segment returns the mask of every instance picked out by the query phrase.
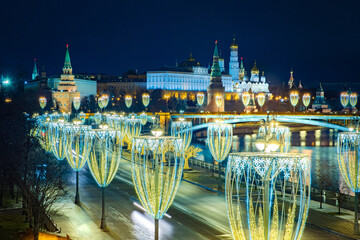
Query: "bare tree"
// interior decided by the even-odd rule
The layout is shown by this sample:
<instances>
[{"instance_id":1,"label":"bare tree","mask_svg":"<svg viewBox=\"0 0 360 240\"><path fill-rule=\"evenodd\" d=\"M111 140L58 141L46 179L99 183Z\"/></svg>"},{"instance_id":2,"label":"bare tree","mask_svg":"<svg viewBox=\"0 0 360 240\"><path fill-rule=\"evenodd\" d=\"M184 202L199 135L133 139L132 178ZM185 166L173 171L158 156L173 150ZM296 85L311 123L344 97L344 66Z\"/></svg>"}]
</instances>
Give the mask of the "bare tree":
<instances>
[{"instance_id":1,"label":"bare tree","mask_svg":"<svg viewBox=\"0 0 360 240\"><path fill-rule=\"evenodd\" d=\"M332 167L329 164L329 163L325 161L321 161L318 168L316 171L316 175L317 181L316 179L315 184L319 187L321 192L320 195L320 209L322 209L323 199L323 193L325 189L329 189L332 183L330 178L332 170L331 171Z\"/></svg>"}]
</instances>

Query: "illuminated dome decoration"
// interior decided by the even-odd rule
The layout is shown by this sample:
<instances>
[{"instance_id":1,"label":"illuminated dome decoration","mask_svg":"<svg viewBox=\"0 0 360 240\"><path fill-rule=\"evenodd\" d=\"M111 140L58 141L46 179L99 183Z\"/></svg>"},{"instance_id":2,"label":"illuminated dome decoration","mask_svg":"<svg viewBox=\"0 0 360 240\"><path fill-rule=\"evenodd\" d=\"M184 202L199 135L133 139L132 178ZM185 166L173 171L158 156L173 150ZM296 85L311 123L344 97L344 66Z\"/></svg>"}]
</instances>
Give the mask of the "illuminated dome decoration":
<instances>
[{"instance_id":1,"label":"illuminated dome decoration","mask_svg":"<svg viewBox=\"0 0 360 240\"><path fill-rule=\"evenodd\" d=\"M81 100L80 97L74 97L73 100L73 105L75 110L78 110L79 109L81 104Z\"/></svg>"},{"instance_id":2,"label":"illuminated dome decoration","mask_svg":"<svg viewBox=\"0 0 360 240\"><path fill-rule=\"evenodd\" d=\"M205 97L204 93L198 93L197 96L197 102L199 106L202 106L204 102L205 98Z\"/></svg>"},{"instance_id":3,"label":"illuminated dome decoration","mask_svg":"<svg viewBox=\"0 0 360 240\"><path fill-rule=\"evenodd\" d=\"M232 234L235 240L251 239L280 239L297 240L301 238L304 229L310 202L311 176L310 161L306 154L292 153L231 153L229 156L226 174L225 194L227 206L229 222ZM289 193L287 189L293 189Z\"/></svg>"},{"instance_id":4,"label":"illuminated dome decoration","mask_svg":"<svg viewBox=\"0 0 360 240\"><path fill-rule=\"evenodd\" d=\"M105 189L111 182L115 176L117 172L119 165L121 157L122 149L122 137L120 132L115 130L110 130L108 129L104 130L98 129L100 130L90 130L86 132L86 138L91 139L92 145L90 153L88 162L88 166L93 177L96 182L102 189L102 215L100 228L102 229L106 228L105 208L104 197L105 193ZM117 139L121 139L120 141Z\"/></svg>"},{"instance_id":5,"label":"illuminated dome decoration","mask_svg":"<svg viewBox=\"0 0 360 240\"><path fill-rule=\"evenodd\" d=\"M302 98L303 104L306 108L309 106L311 100L311 96L310 93L304 93Z\"/></svg>"},{"instance_id":6,"label":"illuminated dome decoration","mask_svg":"<svg viewBox=\"0 0 360 240\"><path fill-rule=\"evenodd\" d=\"M354 109L356 107L357 101L357 94L355 93L351 93L349 98L350 102L350 104Z\"/></svg>"},{"instance_id":7,"label":"illuminated dome decoration","mask_svg":"<svg viewBox=\"0 0 360 240\"><path fill-rule=\"evenodd\" d=\"M192 54L191 52L189 58L185 61L179 64L179 67L190 67L201 66L201 64L194 59L192 55Z\"/></svg>"},{"instance_id":8,"label":"illuminated dome decoration","mask_svg":"<svg viewBox=\"0 0 360 240\"><path fill-rule=\"evenodd\" d=\"M140 120L142 125L146 125L147 121L147 114L144 112L140 114Z\"/></svg>"},{"instance_id":9,"label":"illuminated dome decoration","mask_svg":"<svg viewBox=\"0 0 360 240\"><path fill-rule=\"evenodd\" d=\"M143 93L142 96L142 101L145 108L148 107L148 106L150 102L150 95L147 93Z\"/></svg>"},{"instance_id":10,"label":"illuminated dome decoration","mask_svg":"<svg viewBox=\"0 0 360 240\"><path fill-rule=\"evenodd\" d=\"M42 110L43 109L45 108L47 103L47 99L44 97L40 97L39 100L39 104Z\"/></svg>"},{"instance_id":11,"label":"illuminated dome decoration","mask_svg":"<svg viewBox=\"0 0 360 240\"><path fill-rule=\"evenodd\" d=\"M175 137L179 137L183 142L182 146L184 147L183 151L186 152L190 145L192 140L192 122L190 121L179 120L181 121L176 121L172 122L171 127L171 136ZM188 162L187 160L185 163L184 169L190 169ZM188 159L187 156L186 159Z\"/></svg>"},{"instance_id":12,"label":"illuminated dome decoration","mask_svg":"<svg viewBox=\"0 0 360 240\"><path fill-rule=\"evenodd\" d=\"M223 96L219 94L218 93L215 97L215 101L218 108L220 108L223 104Z\"/></svg>"},{"instance_id":13,"label":"illuminated dome decoration","mask_svg":"<svg viewBox=\"0 0 360 240\"><path fill-rule=\"evenodd\" d=\"M249 105L250 101L251 98L250 93L246 92L243 92L242 95L242 101L245 107L247 107Z\"/></svg>"},{"instance_id":14,"label":"illuminated dome decoration","mask_svg":"<svg viewBox=\"0 0 360 240\"><path fill-rule=\"evenodd\" d=\"M258 94L257 95L257 101L260 107L262 108L263 104L264 105L266 97L265 93L260 93Z\"/></svg>"},{"instance_id":15,"label":"illuminated dome decoration","mask_svg":"<svg viewBox=\"0 0 360 240\"><path fill-rule=\"evenodd\" d=\"M235 37L234 36L232 44L230 45L230 49L233 50L237 50L238 48L238 46L235 41Z\"/></svg>"},{"instance_id":16,"label":"illuminated dome decoration","mask_svg":"<svg viewBox=\"0 0 360 240\"><path fill-rule=\"evenodd\" d=\"M67 136L68 147L66 153L66 157L67 161L72 169L76 172L76 187L75 204L80 204L79 185L79 172L83 167L87 161L90 153L92 141L89 139L89 135L85 134L87 130L91 130L91 126L86 126L73 125L67 126L64 130Z\"/></svg>"},{"instance_id":17,"label":"illuminated dome decoration","mask_svg":"<svg viewBox=\"0 0 360 240\"><path fill-rule=\"evenodd\" d=\"M349 96L348 92L342 92L340 95L340 100L343 107L344 108L346 108L349 102Z\"/></svg>"},{"instance_id":18,"label":"illuminated dome decoration","mask_svg":"<svg viewBox=\"0 0 360 240\"><path fill-rule=\"evenodd\" d=\"M290 99L291 105L293 106L293 110L295 113L295 108L298 103L299 97L299 96L298 92L294 91L293 91L291 92L290 93Z\"/></svg>"},{"instance_id":19,"label":"illuminated dome decoration","mask_svg":"<svg viewBox=\"0 0 360 240\"><path fill-rule=\"evenodd\" d=\"M159 221L164 215L172 204L181 181L184 164L184 159L182 139L168 136L159 137L149 136L143 136L141 137L135 137L132 152L132 177L137 195L142 205L150 216L155 220L155 239L158 239L158 229Z\"/></svg>"},{"instance_id":20,"label":"illuminated dome decoration","mask_svg":"<svg viewBox=\"0 0 360 240\"><path fill-rule=\"evenodd\" d=\"M65 130L64 132L64 127L67 126L64 122L58 122L56 123L51 123L50 126L50 134L52 143L52 147L51 148L54 155L56 159L60 161L64 159L66 155L67 147L67 138Z\"/></svg>"},{"instance_id":21,"label":"illuminated dome decoration","mask_svg":"<svg viewBox=\"0 0 360 240\"><path fill-rule=\"evenodd\" d=\"M125 98L125 103L127 108L130 108L132 104L132 96L130 95L126 95Z\"/></svg>"},{"instance_id":22,"label":"illuminated dome decoration","mask_svg":"<svg viewBox=\"0 0 360 240\"><path fill-rule=\"evenodd\" d=\"M104 106L104 101L102 96L98 98L98 105L101 110Z\"/></svg>"}]
</instances>

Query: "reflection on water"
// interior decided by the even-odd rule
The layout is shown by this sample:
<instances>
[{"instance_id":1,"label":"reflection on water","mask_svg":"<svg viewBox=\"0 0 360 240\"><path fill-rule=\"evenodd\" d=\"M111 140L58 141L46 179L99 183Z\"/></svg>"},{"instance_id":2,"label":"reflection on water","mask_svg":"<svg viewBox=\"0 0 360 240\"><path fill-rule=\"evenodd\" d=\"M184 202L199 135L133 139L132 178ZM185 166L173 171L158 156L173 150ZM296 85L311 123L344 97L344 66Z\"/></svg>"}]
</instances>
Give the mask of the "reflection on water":
<instances>
[{"instance_id":1,"label":"reflection on water","mask_svg":"<svg viewBox=\"0 0 360 240\"><path fill-rule=\"evenodd\" d=\"M307 154L311 157L311 161L312 185L315 186L318 178L319 169L324 167L329 169L331 179L338 181L340 173L337 161L337 155L336 142L338 130L328 129L321 129L323 130L293 132L291 135L291 145L290 152L295 152ZM257 151L255 146L256 134L250 135L242 135L234 136L233 143L232 152L248 152ZM212 158L209 150L205 146L204 144L194 144L195 146L203 149L203 152L199 153L198 159L204 160L208 162L212 162Z\"/></svg>"}]
</instances>

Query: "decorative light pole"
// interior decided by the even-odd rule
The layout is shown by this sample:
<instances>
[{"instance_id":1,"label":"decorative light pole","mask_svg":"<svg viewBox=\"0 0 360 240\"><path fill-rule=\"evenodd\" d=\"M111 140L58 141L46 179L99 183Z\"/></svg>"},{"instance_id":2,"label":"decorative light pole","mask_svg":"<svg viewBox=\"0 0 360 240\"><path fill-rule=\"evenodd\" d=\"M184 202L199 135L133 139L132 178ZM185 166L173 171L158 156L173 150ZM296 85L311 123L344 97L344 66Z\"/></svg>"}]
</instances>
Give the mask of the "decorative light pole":
<instances>
[{"instance_id":1,"label":"decorative light pole","mask_svg":"<svg viewBox=\"0 0 360 240\"><path fill-rule=\"evenodd\" d=\"M148 117L146 113L144 112L140 114L140 120L142 125L146 125L147 121L147 117Z\"/></svg>"},{"instance_id":2,"label":"decorative light pole","mask_svg":"<svg viewBox=\"0 0 360 240\"><path fill-rule=\"evenodd\" d=\"M357 95L354 91L353 93L351 93L349 98L350 102L350 106L351 105L353 110L356 110L357 99Z\"/></svg>"},{"instance_id":3,"label":"decorative light pole","mask_svg":"<svg viewBox=\"0 0 360 240\"><path fill-rule=\"evenodd\" d=\"M103 106L104 110L108 105L109 101L109 96L106 94L105 93L102 97Z\"/></svg>"},{"instance_id":4,"label":"decorative light pole","mask_svg":"<svg viewBox=\"0 0 360 240\"><path fill-rule=\"evenodd\" d=\"M306 108L306 112L308 110L308 106L309 106L311 100L311 96L310 93L304 93L302 98L303 104Z\"/></svg>"},{"instance_id":5,"label":"decorative light pole","mask_svg":"<svg viewBox=\"0 0 360 240\"><path fill-rule=\"evenodd\" d=\"M150 95L147 93L143 93L142 96L142 102L145 108L145 110L148 106L150 102Z\"/></svg>"},{"instance_id":6,"label":"decorative light pole","mask_svg":"<svg viewBox=\"0 0 360 240\"><path fill-rule=\"evenodd\" d=\"M225 192L229 222L234 240L253 239L282 239L297 240L301 238L304 229L310 202L310 180L311 176L310 161L306 155L295 153L231 153L229 156L226 174ZM286 189L291 189L290 193Z\"/></svg>"},{"instance_id":7,"label":"decorative light pole","mask_svg":"<svg viewBox=\"0 0 360 240\"><path fill-rule=\"evenodd\" d=\"M81 102L81 98L79 97L74 97L73 100L73 105L75 110L78 111L79 107L80 109Z\"/></svg>"},{"instance_id":8,"label":"decorative light pole","mask_svg":"<svg viewBox=\"0 0 360 240\"><path fill-rule=\"evenodd\" d=\"M257 95L257 100L260 107L260 111L262 112L262 108L265 102L266 98L266 97L265 93L260 93L258 94Z\"/></svg>"},{"instance_id":9,"label":"decorative light pole","mask_svg":"<svg viewBox=\"0 0 360 240\"><path fill-rule=\"evenodd\" d=\"M219 112L219 108L223 105L224 100L222 95L218 94L215 96L215 102L218 108L218 110Z\"/></svg>"},{"instance_id":10,"label":"decorative light pole","mask_svg":"<svg viewBox=\"0 0 360 240\"><path fill-rule=\"evenodd\" d=\"M132 104L132 96L130 95L126 95L125 98L125 103L127 108L130 108Z\"/></svg>"},{"instance_id":11,"label":"decorative light pole","mask_svg":"<svg viewBox=\"0 0 360 240\"><path fill-rule=\"evenodd\" d=\"M349 101L349 96L348 92L342 92L340 95L340 101L344 109L345 110L348 105Z\"/></svg>"},{"instance_id":12,"label":"decorative light pole","mask_svg":"<svg viewBox=\"0 0 360 240\"><path fill-rule=\"evenodd\" d=\"M159 221L167 211L172 204L181 181L184 163L184 158L182 140L179 138L167 136L141 136L134 138L132 150L132 173L134 185L139 199L142 205L150 216L155 220L155 240L159 239Z\"/></svg>"},{"instance_id":13,"label":"decorative light pole","mask_svg":"<svg viewBox=\"0 0 360 240\"><path fill-rule=\"evenodd\" d=\"M231 149L233 137L233 126L230 124L226 124L221 121L218 120L213 123L210 124L207 131L207 138L210 151L214 160L218 162L219 166L219 178L221 175L221 163L228 155Z\"/></svg>"},{"instance_id":14,"label":"decorative light pole","mask_svg":"<svg viewBox=\"0 0 360 240\"><path fill-rule=\"evenodd\" d=\"M338 162L341 173L345 181L348 186L355 194L355 207L354 230L355 235L359 234L358 211L358 197L360 190L360 175L359 152L360 138L360 134L357 130L356 132L343 132L338 134L337 153L338 151Z\"/></svg>"},{"instance_id":15,"label":"decorative light pole","mask_svg":"<svg viewBox=\"0 0 360 240\"><path fill-rule=\"evenodd\" d=\"M197 94L197 102L199 106L202 106L204 102L205 98L205 97L204 93L200 93L202 92L198 93Z\"/></svg>"},{"instance_id":16,"label":"decorative light pole","mask_svg":"<svg viewBox=\"0 0 360 240\"><path fill-rule=\"evenodd\" d=\"M66 153L66 158L70 166L76 173L76 187L75 204L80 204L79 185L79 172L83 167L87 161L89 157L92 142L90 136L86 135L86 131L91 130L91 126L86 126L78 124L81 122L76 121L77 124L71 125L66 127L65 130L67 137L68 147Z\"/></svg>"},{"instance_id":17,"label":"decorative light pole","mask_svg":"<svg viewBox=\"0 0 360 240\"><path fill-rule=\"evenodd\" d=\"M250 93L246 92L243 92L242 95L242 103L244 104L245 108L246 111L246 107L249 105L251 98L251 97Z\"/></svg>"},{"instance_id":18,"label":"decorative light pole","mask_svg":"<svg viewBox=\"0 0 360 240\"><path fill-rule=\"evenodd\" d=\"M66 155L67 147L67 138L65 130L64 132L64 127L68 125L64 123L64 122L63 118L61 118L55 123L51 123L50 126L50 133L52 144L51 148L54 155L56 159L60 161L64 159Z\"/></svg>"},{"instance_id":19,"label":"decorative light pole","mask_svg":"<svg viewBox=\"0 0 360 240\"><path fill-rule=\"evenodd\" d=\"M107 125L103 125L103 129L92 130L86 131L86 138L91 139L92 143L88 164L90 171L93 177L99 186L102 190L102 214L100 228L105 230L106 226L105 205L105 189L111 182L115 176L117 172L119 165L121 157L122 149L122 136L120 132L115 130L110 130L105 127Z\"/></svg>"},{"instance_id":20,"label":"decorative light pole","mask_svg":"<svg viewBox=\"0 0 360 240\"><path fill-rule=\"evenodd\" d=\"M299 96L298 92L294 91L293 91L291 92L290 93L290 100L291 104L293 107L293 112L295 112L295 108L298 103L299 97Z\"/></svg>"},{"instance_id":21,"label":"decorative light pole","mask_svg":"<svg viewBox=\"0 0 360 240\"><path fill-rule=\"evenodd\" d=\"M42 110L43 109L45 108L47 103L47 99L44 97L40 97L39 100L39 104Z\"/></svg>"},{"instance_id":22,"label":"decorative light pole","mask_svg":"<svg viewBox=\"0 0 360 240\"><path fill-rule=\"evenodd\" d=\"M185 155L187 150L188 149L192 140L192 122L190 121L185 121L184 119L180 119L180 121L176 121L172 122L171 127L171 136L178 137L182 139L183 143L183 149ZM185 162L184 169L186 170L190 169L188 162L188 157L185 156Z\"/></svg>"},{"instance_id":23,"label":"decorative light pole","mask_svg":"<svg viewBox=\"0 0 360 240\"><path fill-rule=\"evenodd\" d=\"M141 121L140 119L135 117L136 116L131 116L131 117L127 119L127 133L126 135L129 141L128 144L128 149L131 149L131 145L133 141L133 138L136 137L140 136L141 131L142 127Z\"/></svg>"}]
</instances>

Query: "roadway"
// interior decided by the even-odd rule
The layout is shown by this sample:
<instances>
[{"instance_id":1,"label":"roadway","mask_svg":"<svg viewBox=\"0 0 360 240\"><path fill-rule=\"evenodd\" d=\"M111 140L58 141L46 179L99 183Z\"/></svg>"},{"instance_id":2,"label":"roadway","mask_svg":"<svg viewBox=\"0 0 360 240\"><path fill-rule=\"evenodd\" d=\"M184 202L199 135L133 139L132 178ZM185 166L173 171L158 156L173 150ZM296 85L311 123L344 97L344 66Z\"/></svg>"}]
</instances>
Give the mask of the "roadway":
<instances>
[{"instance_id":1,"label":"roadway","mask_svg":"<svg viewBox=\"0 0 360 240\"><path fill-rule=\"evenodd\" d=\"M68 234L74 239L153 239L154 229L153 219L138 207L134 205L134 198L136 198L136 194L132 184L131 173L131 165L127 160L122 160L116 177L106 190L106 210L108 230L105 235L95 227L99 226L101 214L101 191L95 182L86 166L80 173L80 196L82 204L80 208L72 208L70 203L71 210L67 213L74 216L67 216L67 220L71 222L72 231ZM171 239L232 239L228 223L224 196L206 190L190 183L182 181L179 190L172 206L168 212L171 218L165 217L160 221L160 240ZM307 226L302 239L314 239L323 240L348 239L311 226ZM75 187L75 174L69 166L68 173L65 177L68 181L68 195L72 202L74 197ZM59 163L67 166L67 161ZM130 157L126 152L124 157Z\"/></svg>"}]
</instances>

